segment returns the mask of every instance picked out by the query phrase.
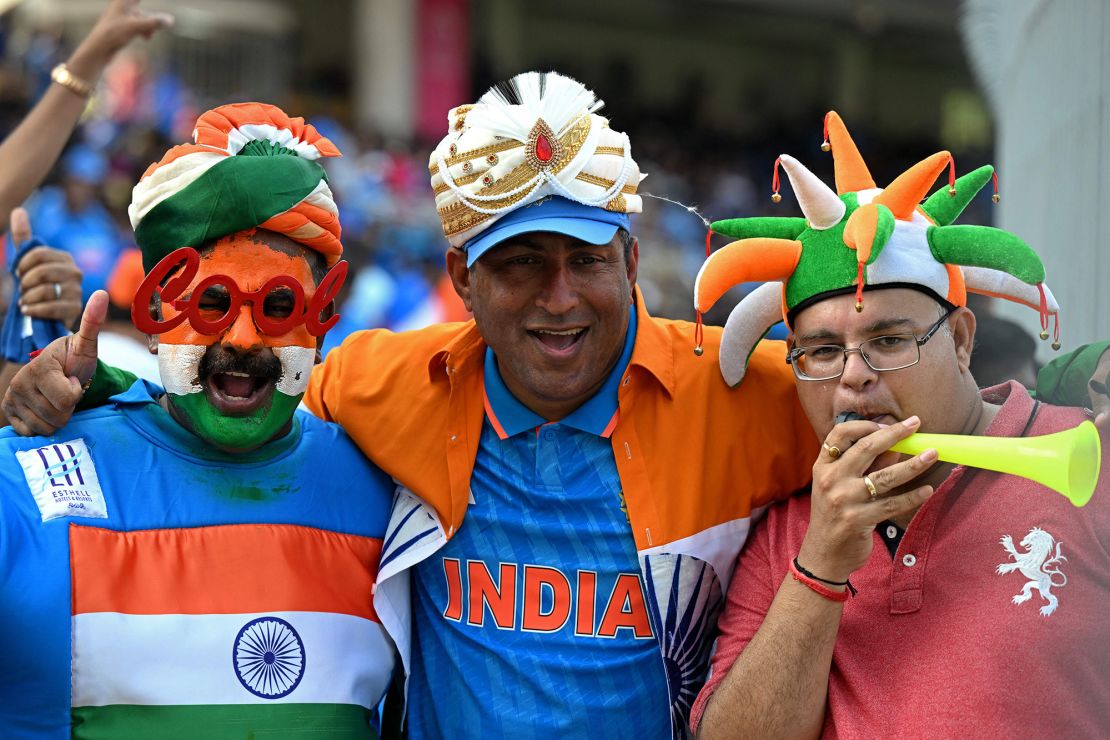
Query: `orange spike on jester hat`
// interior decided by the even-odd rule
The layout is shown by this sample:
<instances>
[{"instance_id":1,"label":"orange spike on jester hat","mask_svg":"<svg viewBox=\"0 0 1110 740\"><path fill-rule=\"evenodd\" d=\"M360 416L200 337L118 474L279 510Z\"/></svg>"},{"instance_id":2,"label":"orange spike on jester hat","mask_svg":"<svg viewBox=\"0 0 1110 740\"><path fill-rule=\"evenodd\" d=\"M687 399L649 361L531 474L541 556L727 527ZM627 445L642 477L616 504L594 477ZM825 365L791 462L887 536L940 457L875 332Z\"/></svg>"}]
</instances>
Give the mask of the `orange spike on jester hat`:
<instances>
[{"instance_id":1,"label":"orange spike on jester hat","mask_svg":"<svg viewBox=\"0 0 1110 740\"><path fill-rule=\"evenodd\" d=\"M991 227L950 225L976 193L991 179L992 168L986 166L955 180L952 156L943 150L912 166L884 189L877 188L864 161L839 117L831 111L826 119L838 193L834 193L798 161L785 155L780 156L807 218L739 218L712 223L712 231L740 239L706 259L695 284L695 310L705 313L732 285L753 280L770 281L735 307L725 326L720 353L721 368L727 382L734 386L742 380L748 357L757 342L775 322L787 320L812 302L843 293L856 293L858 310L864 310L864 291L892 287L913 287L948 305L965 306L967 290L1002 297L1037 309L1044 327L1059 308L1044 282L1044 268L1038 256L1018 237ZM947 164L951 181L922 204L921 200Z\"/></svg>"},{"instance_id":2,"label":"orange spike on jester hat","mask_svg":"<svg viewBox=\"0 0 1110 740\"><path fill-rule=\"evenodd\" d=\"M826 126L831 151L834 158L835 182L838 194L873 189L877 187L863 158L850 135L841 117L833 110L826 115Z\"/></svg>"},{"instance_id":3,"label":"orange spike on jester hat","mask_svg":"<svg viewBox=\"0 0 1110 740\"><path fill-rule=\"evenodd\" d=\"M878 195L874 198L873 202L886 206L897 220L910 220L922 201L928 194L936 179L952 159L951 154L945 150L922 160L900 175Z\"/></svg>"}]
</instances>

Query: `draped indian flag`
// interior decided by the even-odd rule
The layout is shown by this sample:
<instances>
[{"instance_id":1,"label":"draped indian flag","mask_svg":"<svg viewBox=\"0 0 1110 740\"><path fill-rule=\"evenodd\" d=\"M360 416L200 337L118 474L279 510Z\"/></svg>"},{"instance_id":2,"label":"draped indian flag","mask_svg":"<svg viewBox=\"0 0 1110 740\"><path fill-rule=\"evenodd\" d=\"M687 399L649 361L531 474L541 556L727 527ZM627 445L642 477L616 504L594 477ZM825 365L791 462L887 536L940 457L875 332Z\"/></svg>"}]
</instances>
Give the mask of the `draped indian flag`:
<instances>
[{"instance_id":1,"label":"draped indian flag","mask_svg":"<svg viewBox=\"0 0 1110 740\"><path fill-rule=\"evenodd\" d=\"M71 524L73 643L71 700L74 738L116 738L375 737L370 717L390 680L393 651L373 609L372 592L381 550L381 540L299 526L242 524L206 527L122 532Z\"/></svg>"}]
</instances>

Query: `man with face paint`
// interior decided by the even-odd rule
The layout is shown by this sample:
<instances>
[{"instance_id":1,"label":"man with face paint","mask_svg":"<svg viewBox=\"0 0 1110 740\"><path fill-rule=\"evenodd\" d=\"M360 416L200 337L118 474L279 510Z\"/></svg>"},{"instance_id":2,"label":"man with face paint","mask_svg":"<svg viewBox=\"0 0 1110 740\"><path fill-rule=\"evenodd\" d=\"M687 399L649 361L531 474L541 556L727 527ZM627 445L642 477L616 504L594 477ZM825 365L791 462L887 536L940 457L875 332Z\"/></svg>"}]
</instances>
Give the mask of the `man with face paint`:
<instances>
[{"instance_id":1,"label":"man with face paint","mask_svg":"<svg viewBox=\"0 0 1110 740\"><path fill-rule=\"evenodd\" d=\"M280 234L252 229L222 237L201 251L199 267L189 289L193 291L190 308L180 311L153 295L164 321L139 322L154 330L191 310L224 317L205 327L187 319L161 334L151 331L151 347L158 353L161 378L167 391L163 405L182 426L221 449L231 451L251 449L288 430L295 409L305 389L311 368L318 360L317 338L308 329L309 321L297 321L313 300L317 281L312 273L323 271L323 259ZM274 274L288 277L271 287ZM244 296L253 294L253 305L244 305ZM206 282L212 285L198 292L197 287Z\"/></svg>"},{"instance_id":2,"label":"man with face paint","mask_svg":"<svg viewBox=\"0 0 1110 740\"><path fill-rule=\"evenodd\" d=\"M136 296L132 318L150 336L166 391L140 380L96 410L78 414L55 437L20 438L7 428L0 439L0 645L10 668L0 676L0 735L8 739L75 736L227 738L262 733L294 733L299 737L376 737L376 711L392 673L394 649L373 608L372 599L393 483L364 457L337 426L295 411L329 325L332 301L345 273L337 212L317 157L339 154L315 129L271 106L245 104L221 107L200 116L195 144L174 147L135 187L131 213L148 274ZM95 337L95 323L86 318L75 344ZM108 297L100 291L92 299L94 314Z\"/></svg>"}]
</instances>

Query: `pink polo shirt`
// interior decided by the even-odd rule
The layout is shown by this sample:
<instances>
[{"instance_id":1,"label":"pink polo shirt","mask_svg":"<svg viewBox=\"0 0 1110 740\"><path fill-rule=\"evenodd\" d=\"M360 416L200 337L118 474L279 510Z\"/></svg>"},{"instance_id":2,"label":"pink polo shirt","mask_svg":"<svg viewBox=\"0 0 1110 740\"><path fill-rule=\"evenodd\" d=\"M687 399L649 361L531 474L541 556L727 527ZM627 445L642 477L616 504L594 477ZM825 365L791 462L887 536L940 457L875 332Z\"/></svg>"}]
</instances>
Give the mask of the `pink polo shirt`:
<instances>
[{"instance_id":1,"label":"pink polo shirt","mask_svg":"<svg viewBox=\"0 0 1110 740\"><path fill-rule=\"evenodd\" d=\"M833 656L824 732L825 737L1092 737L1110 734L1110 495L1109 456L1104 454L1100 485L1086 508L1076 508L1060 494L1023 478L958 466L913 518L893 559L877 532L870 560L851 577L860 594L846 602ZM808 524L810 498L796 497L771 509L740 556L723 615L710 678L693 707L691 722L695 732L708 700L759 627L801 544ZM986 434L1001 437L1020 436L1037 409L1027 437L1074 427L1086 418L1084 410L1036 404L1019 384L1012 383L983 391L987 401L1004 404Z\"/></svg>"}]
</instances>

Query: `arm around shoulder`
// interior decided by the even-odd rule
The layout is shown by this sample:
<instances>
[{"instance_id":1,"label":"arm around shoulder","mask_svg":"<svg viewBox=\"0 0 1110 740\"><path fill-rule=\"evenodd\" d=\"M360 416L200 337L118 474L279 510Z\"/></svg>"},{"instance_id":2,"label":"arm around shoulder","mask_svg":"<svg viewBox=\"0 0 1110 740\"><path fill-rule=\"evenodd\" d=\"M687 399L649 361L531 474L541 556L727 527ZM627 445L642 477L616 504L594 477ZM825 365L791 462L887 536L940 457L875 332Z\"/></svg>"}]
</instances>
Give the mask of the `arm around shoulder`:
<instances>
[{"instance_id":1,"label":"arm around shoulder","mask_svg":"<svg viewBox=\"0 0 1110 740\"><path fill-rule=\"evenodd\" d=\"M336 378L340 375L344 350L347 345L347 341L330 351L324 361L313 368L310 376L308 385L302 401L313 415L330 422L335 421L334 417L329 411L325 396L325 388L338 382Z\"/></svg>"},{"instance_id":2,"label":"arm around shoulder","mask_svg":"<svg viewBox=\"0 0 1110 740\"><path fill-rule=\"evenodd\" d=\"M354 332L329 352L323 362L313 368L305 394L302 400L306 407L316 416L327 421L342 423L337 418L343 394L348 390L347 385L350 381L346 376L349 367L369 364L375 353L370 347L373 343L373 338L380 330L363 330ZM357 359L347 362L352 357Z\"/></svg>"}]
</instances>

